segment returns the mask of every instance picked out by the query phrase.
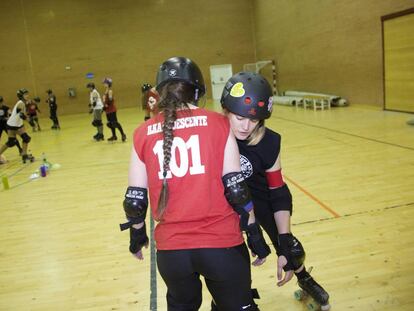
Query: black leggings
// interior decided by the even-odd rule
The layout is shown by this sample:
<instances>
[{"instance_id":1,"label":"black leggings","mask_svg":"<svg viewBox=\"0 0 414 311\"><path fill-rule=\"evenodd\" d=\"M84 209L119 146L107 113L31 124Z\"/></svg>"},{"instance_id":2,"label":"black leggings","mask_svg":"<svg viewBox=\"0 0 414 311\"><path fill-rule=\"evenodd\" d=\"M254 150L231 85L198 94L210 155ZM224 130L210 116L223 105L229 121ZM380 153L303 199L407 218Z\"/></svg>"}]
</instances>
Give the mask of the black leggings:
<instances>
[{"instance_id":1,"label":"black leggings","mask_svg":"<svg viewBox=\"0 0 414 311\"><path fill-rule=\"evenodd\" d=\"M107 122L107 126L111 129L112 135L112 136L116 136L115 129L118 129L123 137L125 134L121 125L118 121L117 118L116 112L111 112L113 113L108 113L106 114L108 123Z\"/></svg>"},{"instance_id":2,"label":"black leggings","mask_svg":"<svg viewBox=\"0 0 414 311\"><path fill-rule=\"evenodd\" d=\"M157 257L158 270L167 286L167 297L168 311L195 311L200 308L202 300L202 283L200 279L200 275L204 277L207 286L219 311L223 311L258 310L252 298L251 285L251 281L250 260L247 248L244 243L238 246L229 248L215 248L180 250L158 250Z\"/></svg>"}]
</instances>

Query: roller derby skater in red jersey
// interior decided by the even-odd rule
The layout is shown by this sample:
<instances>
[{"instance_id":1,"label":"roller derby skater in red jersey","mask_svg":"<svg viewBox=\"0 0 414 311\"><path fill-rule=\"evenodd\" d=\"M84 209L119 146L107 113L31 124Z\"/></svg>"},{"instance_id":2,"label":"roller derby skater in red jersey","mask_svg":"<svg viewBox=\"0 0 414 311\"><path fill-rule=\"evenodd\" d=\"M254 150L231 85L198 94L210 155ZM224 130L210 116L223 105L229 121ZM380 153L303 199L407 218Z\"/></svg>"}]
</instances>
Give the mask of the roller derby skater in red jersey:
<instances>
[{"instance_id":1,"label":"roller derby skater in red jersey","mask_svg":"<svg viewBox=\"0 0 414 311\"><path fill-rule=\"evenodd\" d=\"M199 98L205 94L204 80L198 66L189 59L181 57L170 58L160 66L157 78L157 89L162 96L158 106L160 112L140 126L135 132L129 172L129 186L125 194L124 207L128 221L121 229L130 228L130 250L136 258L143 260L142 248L148 244L145 222L149 192L152 217L158 221L154 233L157 250L157 263L159 272L167 286L167 298L168 310L181 310L194 311L199 310L202 300L202 284L199 276L203 276L219 310L258 310L252 296L249 252L243 241L241 229L247 232L248 245L263 262L270 250L263 239L260 228L255 221L249 193L241 172L237 145L226 118L220 114L197 107Z\"/></svg>"},{"instance_id":2,"label":"roller derby skater in red jersey","mask_svg":"<svg viewBox=\"0 0 414 311\"><path fill-rule=\"evenodd\" d=\"M116 131L114 130L118 129L121 135L122 142L126 142L126 136L121 125L118 121L117 116L117 109L115 105L115 100L113 95L112 86L112 79L108 77L103 80L103 83L105 88L105 92L103 96L104 109L106 114L107 120L107 126L111 129L112 135L107 141L117 141Z\"/></svg>"},{"instance_id":3,"label":"roller derby skater in red jersey","mask_svg":"<svg viewBox=\"0 0 414 311\"><path fill-rule=\"evenodd\" d=\"M22 155L21 153L23 163L26 163L28 161L33 162L34 158L31 154L27 154L28 145L31 140L31 138L26 132L23 121L26 119L26 105L29 101L29 94L28 90L24 89L19 89L17 92L18 101L15 105L9 118L7 121L8 136L8 141L4 145L0 147L0 155L4 153L4 151L11 147L15 146L17 144L17 140L16 136L19 135L22 139Z\"/></svg>"},{"instance_id":4,"label":"roller derby skater in red jersey","mask_svg":"<svg viewBox=\"0 0 414 311\"><path fill-rule=\"evenodd\" d=\"M2 96L0 96L0 138L1 140L2 133L5 132L6 132L7 135L7 121L10 115L9 110L10 108L6 105L4 104L4 100ZM22 153L22 149L18 140L16 138L16 147L18 148L20 156Z\"/></svg>"},{"instance_id":5,"label":"roller derby skater in red jersey","mask_svg":"<svg viewBox=\"0 0 414 311\"><path fill-rule=\"evenodd\" d=\"M298 279L299 286L306 292L325 310L329 310L329 294L309 275L304 266L305 252L300 242L291 232L290 221L292 210L292 196L282 177L280 156L281 142L281 135L265 127L265 119L270 117L272 110L272 89L267 80L257 73L241 72L229 79L223 91L221 103L228 118L239 148L242 171L252 194L255 213L260 224L270 238L278 255L278 286L282 286L290 280L294 273ZM282 267L286 271L283 277Z\"/></svg>"},{"instance_id":6,"label":"roller derby skater in red jersey","mask_svg":"<svg viewBox=\"0 0 414 311\"><path fill-rule=\"evenodd\" d=\"M156 89L149 84L143 84L141 89L142 91L142 108L145 112L145 114L144 121L145 121L151 118L151 115L153 115L157 113L156 109L156 105L159 100L159 95Z\"/></svg>"},{"instance_id":7,"label":"roller derby skater in red jersey","mask_svg":"<svg viewBox=\"0 0 414 311\"><path fill-rule=\"evenodd\" d=\"M32 128L33 132L40 131L41 131L37 113L40 112L38 105L40 103L40 99L39 97L35 97L34 99L29 101L27 104L26 109L27 111L28 121Z\"/></svg>"}]
</instances>

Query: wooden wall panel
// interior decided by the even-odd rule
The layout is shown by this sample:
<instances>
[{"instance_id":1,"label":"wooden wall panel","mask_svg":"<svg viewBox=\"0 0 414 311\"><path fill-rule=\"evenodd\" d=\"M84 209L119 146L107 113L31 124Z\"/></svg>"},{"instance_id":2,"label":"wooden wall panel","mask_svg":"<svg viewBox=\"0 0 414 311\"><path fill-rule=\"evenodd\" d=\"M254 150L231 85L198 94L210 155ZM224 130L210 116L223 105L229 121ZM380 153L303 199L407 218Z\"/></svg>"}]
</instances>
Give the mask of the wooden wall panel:
<instances>
[{"instance_id":1,"label":"wooden wall panel","mask_svg":"<svg viewBox=\"0 0 414 311\"><path fill-rule=\"evenodd\" d=\"M298 0L294 1L284 0L273 1L261 0L254 0L255 39L257 50L257 59L276 59L278 68L279 87L282 91L289 89L338 94L349 99L351 104L365 104L383 107L383 80L381 16L413 7L413 0L386 0L382 1L370 0L352 1L330 0Z\"/></svg>"},{"instance_id":2,"label":"wooden wall panel","mask_svg":"<svg viewBox=\"0 0 414 311\"><path fill-rule=\"evenodd\" d=\"M107 75L113 77L115 94L119 107L134 106L140 102L140 85L145 82L154 83L157 68L162 61L171 56L186 56L194 59L204 71L208 91L210 87L209 66L213 64L232 63L234 70L240 70L243 64L254 61L254 51L252 27L252 2L248 0L227 1L215 0L206 1L198 0L126 0L112 1L90 0L63 0L59 1L45 0L1 0L0 5L0 37L3 47L0 52L0 93L10 105L15 103L15 93L18 88L26 87L35 95L45 97L45 90L50 87L56 91L60 113L73 113L87 111L88 97L85 86L88 81L85 77L87 72L92 72L96 75L94 81L102 91L101 79ZM67 92L68 87L75 87L78 95L76 99L68 99ZM29 55L32 60L32 71L29 62ZM70 66L72 70L66 70L65 66ZM45 104L40 107L46 109Z\"/></svg>"}]
</instances>

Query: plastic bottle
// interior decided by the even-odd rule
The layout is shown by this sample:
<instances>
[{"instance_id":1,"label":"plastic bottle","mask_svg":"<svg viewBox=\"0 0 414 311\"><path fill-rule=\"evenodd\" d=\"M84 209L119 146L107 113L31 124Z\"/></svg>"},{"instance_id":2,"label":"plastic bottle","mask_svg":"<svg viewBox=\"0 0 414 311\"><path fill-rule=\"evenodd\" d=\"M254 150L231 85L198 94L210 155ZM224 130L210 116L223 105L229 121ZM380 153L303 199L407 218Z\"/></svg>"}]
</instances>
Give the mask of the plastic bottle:
<instances>
[{"instance_id":1,"label":"plastic bottle","mask_svg":"<svg viewBox=\"0 0 414 311\"><path fill-rule=\"evenodd\" d=\"M48 164L45 153L42 153L42 163L40 167L40 173L42 177L46 177L48 168Z\"/></svg>"}]
</instances>

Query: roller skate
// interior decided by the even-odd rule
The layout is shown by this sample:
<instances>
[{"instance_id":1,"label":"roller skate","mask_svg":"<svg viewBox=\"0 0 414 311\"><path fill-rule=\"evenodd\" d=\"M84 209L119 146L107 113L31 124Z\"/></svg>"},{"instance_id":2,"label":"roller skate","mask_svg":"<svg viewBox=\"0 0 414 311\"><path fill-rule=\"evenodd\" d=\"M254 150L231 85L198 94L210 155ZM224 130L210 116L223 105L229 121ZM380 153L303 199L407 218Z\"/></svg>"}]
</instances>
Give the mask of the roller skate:
<instances>
[{"instance_id":1,"label":"roller skate","mask_svg":"<svg viewBox=\"0 0 414 311\"><path fill-rule=\"evenodd\" d=\"M298 279L298 284L301 289L294 292L295 299L299 301L303 301L307 300L306 305L308 310L313 311L320 310L325 311L330 310L329 298L329 294L314 280L309 273L308 276L302 279ZM307 299L309 295L311 299Z\"/></svg>"},{"instance_id":2,"label":"roller skate","mask_svg":"<svg viewBox=\"0 0 414 311\"><path fill-rule=\"evenodd\" d=\"M34 162L35 160L34 156L31 154L26 154L22 155L22 160L24 164L28 161L30 162Z\"/></svg>"},{"instance_id":3,"label":"roller skate","mask_svg":"<svg viewBox=\"0 0 414 311\"><path fill-rule=\"evenodd\" d=\"M98 138L100 134L98 133L94 135L93 138L94 140L98 140Z\"/></svg>"},{"instance_id":4,"label":"roller skate","mask_svg":"<svg viewBox=\"0 0 414 311\"><path fill-rule=\"evenodd\" d=\"M97 141L101 141L102 140L103 142L104 138L104 136L105 135L101 134L98 133L95 137L94 135L94 139Z\"/></svg>"},{"instance_id":5,"label":"roller skate","mask_svg":"<svg viewBox=\"0 0 414 311\"><path fill-rule=\"evenodd\" d=\"M117 136L113 136L107 139L108 142L112 142L117 141Z\"/></svg>"},{"instance_id":6,"label":"roller skate","mask_svg":"<svg viewBox=\"0 0 414 311\"><path fill-rule=\"evenodd\" d=\"M122 142L125 142L127 138L125 134L122 134Z\"/></svg>"}]
</instances>

